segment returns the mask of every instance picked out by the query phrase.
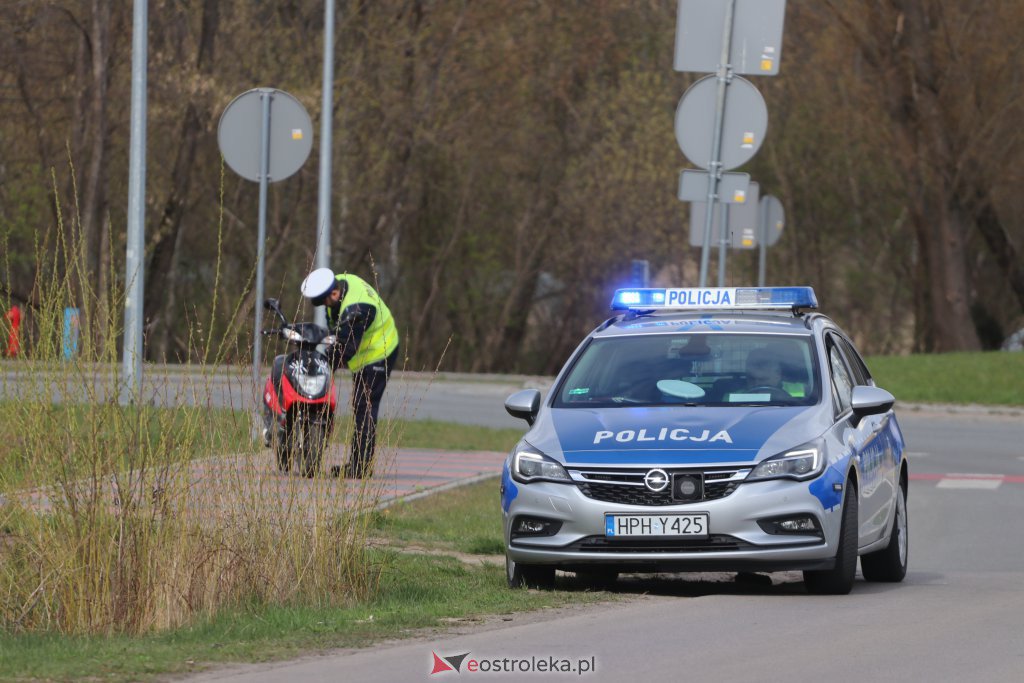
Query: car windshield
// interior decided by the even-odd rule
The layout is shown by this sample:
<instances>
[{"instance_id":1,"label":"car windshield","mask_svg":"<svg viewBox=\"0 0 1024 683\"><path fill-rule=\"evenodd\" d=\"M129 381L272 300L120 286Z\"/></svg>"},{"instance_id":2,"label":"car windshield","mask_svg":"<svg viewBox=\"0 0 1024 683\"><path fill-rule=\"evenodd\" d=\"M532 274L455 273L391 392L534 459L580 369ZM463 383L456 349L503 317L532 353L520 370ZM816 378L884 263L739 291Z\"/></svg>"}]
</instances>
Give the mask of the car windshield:
<instances>
[{"instance_id":1,"label":"car windshield","mask_svg":"<svg viewBox=\"0 0 1024 683\"><path fill-rule=\"evenodd\" d=\"M697 333L626 336L592 340L579 356L559 388L554 407L560 408L682 404L696 406L765 405L770 406L814 405L819 399L819 382L811 336L804 335Z\"/></svg>"}]
</instances>

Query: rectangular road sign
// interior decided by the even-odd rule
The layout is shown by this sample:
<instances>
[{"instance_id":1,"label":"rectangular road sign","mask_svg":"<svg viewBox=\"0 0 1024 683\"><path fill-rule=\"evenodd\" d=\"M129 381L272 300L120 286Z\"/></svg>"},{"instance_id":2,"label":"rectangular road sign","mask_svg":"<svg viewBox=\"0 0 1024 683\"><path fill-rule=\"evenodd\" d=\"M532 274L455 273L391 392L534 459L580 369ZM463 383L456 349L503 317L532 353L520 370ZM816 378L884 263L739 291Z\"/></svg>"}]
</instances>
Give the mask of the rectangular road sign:
<instances>
[{"instance_id":1,"label":"rectangular road sign","mask_svg":"<svg viewBox=\"0 0 1024 683\"><path fill-rule=\"evenodd\" d=\"M735 0L734 21L730 50L730 62L734 74L771 76L779 74L786 0ZM675 40L674 69L682 72L715 73L719 67L728 0L679 0L678 4Z\"/></svg>"},{"instance_id":2,"label":"rectangular road sign","mask_svg":"<svg viewBox=\"0 0 1024 683\"><path fill-rule=\"evenodd\" d=\"M729 243L731 248L748 250L756 248L759 208L759 183L750 182L747 194L747 201L741 204L729 204ZM707 202L692 202L691 209L689 240L691 246L702 247L707 207ZM721 204L716 203L714 208L710 246L717 246L720 240Z\"/></svg>"},{"instance_id":3,"label":"rectangular road sign","mask_svg":"<svg viewBox=\"0 0 1024 683\"><path fill-rule=\"evenodd\" d=\"M707 171L687 169L681 172L679 181L678 198L683 201L700 202L706 202L708 198L710 175ZM717 186L717 193L721 203L745 203L747 199L750 176L746 173L724 172Z\"/></svg>"}]
</instances>

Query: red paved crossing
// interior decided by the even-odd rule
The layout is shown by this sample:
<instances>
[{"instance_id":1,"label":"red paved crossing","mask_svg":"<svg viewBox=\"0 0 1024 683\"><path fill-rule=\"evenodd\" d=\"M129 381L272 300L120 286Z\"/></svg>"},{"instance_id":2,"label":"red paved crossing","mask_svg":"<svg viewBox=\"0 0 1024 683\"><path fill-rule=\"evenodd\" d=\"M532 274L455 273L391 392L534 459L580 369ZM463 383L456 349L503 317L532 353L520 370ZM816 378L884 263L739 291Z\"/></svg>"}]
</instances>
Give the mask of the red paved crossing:
<instances>
[{"instance_id":1,"label":"red paved crossing","mask_svg":"<svg viewBox=\"0 0 1024 683\"><path fill-rule=\"evenodd\" d=\"M157 502L165 490L179 490L171 482L179 481L187 484L189 504L213 515L249 513L275 503L280 506L304 505L310 517L347 508L377 506L439 487L456 485L491 475L498 477L506 454L498 452L384 448L378 451L374 478L364 481L323 476L310 479L277 471L273 455L267 450L252 454L217 457L193 461L186 470L148 471L143 479L124 475L118 480L108 476L95 481L85 480L65 489L42 488L26 492L20 498L36 509L50 509L55 501L77 496L108 495L111 507L115 508L127 501ZM336 446L325 454L324 470L343 463L342 450Z\"/></svg>"}]
</instances>

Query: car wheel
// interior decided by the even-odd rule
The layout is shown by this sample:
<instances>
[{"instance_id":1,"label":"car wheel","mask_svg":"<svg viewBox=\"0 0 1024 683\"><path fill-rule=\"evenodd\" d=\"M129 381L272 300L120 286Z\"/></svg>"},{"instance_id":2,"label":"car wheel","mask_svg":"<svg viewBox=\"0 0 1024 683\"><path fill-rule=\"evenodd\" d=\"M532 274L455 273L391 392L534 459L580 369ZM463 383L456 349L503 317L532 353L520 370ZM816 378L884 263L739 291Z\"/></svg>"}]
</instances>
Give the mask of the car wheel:
<instances>
[{"instance_id":1,"label":"car wheel","mask_svg":"<svg viewBox=\"0 0 1024 683\"><path fill-rule=\"evenodd\" d=\"M524 565L513 560L506 553L506 576L509 587L514 589L519 588L535 588L547 590L554 588L555 568L551 566L535 565Z\"/></svg>"},{"instance_id":2,"label":"car wheel","mask_svg":"<svg viewBox=\"0 0 1024 683\"><path fill-rule=\"evenodd\" d=\"M861 568L865 580L877 582L899 582L903 580L906 574L908 557L908 522L906 504L906 492L901 485L897 490L896 511L889 543L884 549L865 555L861 559Z\"/></svg>"},{"instance_id":3,"label":"car wheel","mask_svg":"<svg viewBox=\"0 0 1024 683\"><path fill-rule=\"evenodd\" d=\"M856 487L848 480L844 497L841 524L834 568L829 570L803 571L805 585L809 593L823 595L837 595L848 594L852 588L856 570L858 534L858 497Z\"/></svg>"}]
</instances>

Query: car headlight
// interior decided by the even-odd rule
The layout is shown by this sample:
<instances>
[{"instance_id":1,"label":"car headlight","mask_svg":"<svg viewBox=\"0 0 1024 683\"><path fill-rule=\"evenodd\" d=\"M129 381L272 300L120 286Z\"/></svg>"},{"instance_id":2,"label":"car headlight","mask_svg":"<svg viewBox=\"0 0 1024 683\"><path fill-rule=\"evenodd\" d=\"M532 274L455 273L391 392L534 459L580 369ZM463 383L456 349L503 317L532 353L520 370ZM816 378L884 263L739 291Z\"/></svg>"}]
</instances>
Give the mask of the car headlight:
<instances>
[{"instance_id":1,"label":"car headlight","mask_svg":"<svg viewBox=\"0 0 1024 683\"><path fill-rule=\"evenodd\" d=\"M321 375L303 375L298 377L299 388L305 394L309 396L314 396L320 394L324 389L327 379L327 375L319 374Z\"/></svg>"},{"instance_id":2,"label":"car headlight","mask_svg":"<svg viewBox=\"0 0 1024 683\"><path fill-rule=\"evenodd\" d=\"M536 481L552 481L562 483L573 483L566 470L560 464L544 455L524 442L521 442L514 451L511 466L511 474L514 479L520 482L525 483Z\"/></svg>"},{"instance_id":3,"label":"car headlight","mask_svg":"<svg viewBox=\"0 0 1024 683\"><path fill-rule=\"evenodd\" d=\"M782 478L801 480L810 479L819 476L824 468L824 444L820 439L806 444L765 460L758 464L746 477L746 481Z\"/></svg>"}]
</instances>

